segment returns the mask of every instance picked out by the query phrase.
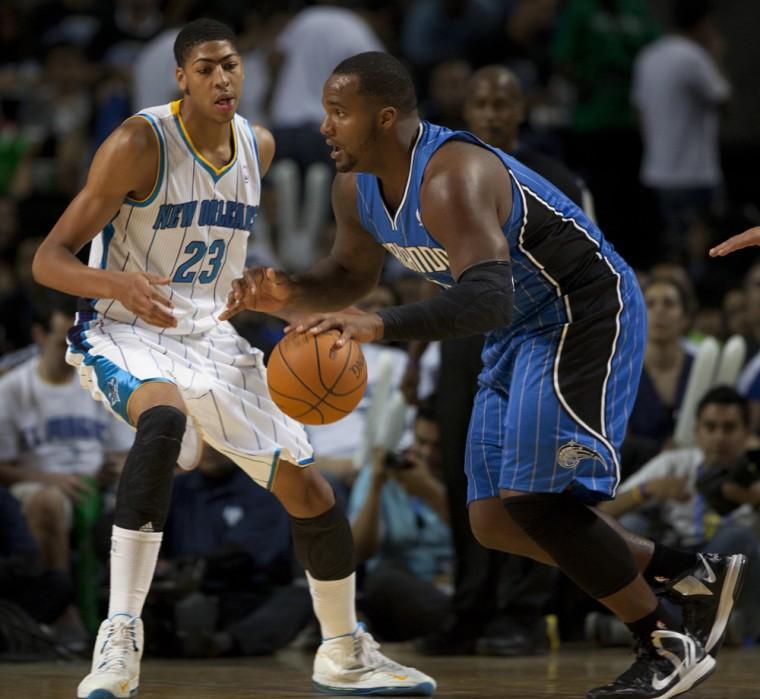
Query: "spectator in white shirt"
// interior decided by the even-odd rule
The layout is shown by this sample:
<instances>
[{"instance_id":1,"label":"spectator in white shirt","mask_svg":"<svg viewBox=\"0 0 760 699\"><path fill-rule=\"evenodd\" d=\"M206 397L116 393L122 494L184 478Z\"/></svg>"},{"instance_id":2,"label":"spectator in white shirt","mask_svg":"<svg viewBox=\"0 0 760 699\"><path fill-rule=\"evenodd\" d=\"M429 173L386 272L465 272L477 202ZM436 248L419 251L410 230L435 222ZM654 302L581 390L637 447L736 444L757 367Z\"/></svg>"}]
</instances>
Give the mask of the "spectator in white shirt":
<instances>
[{"instance_id":1,"label":"spectator in white shirt","mask_svg":"<svg viewBox=\"0 0 760 699\"><path fill-rule=\"evenodd\" d=\"M744 553L748 558L746 576L737 607L742 618L742 636L756 640L760 634L760 544L754 530L758 520L756 510L760 503L760 467L755 463L760 455L745 450L750 435L747 401L729 386L717 386L707 392L697 407L696 447L663 451L620 485L616 500L601 504L598 508L619 518L628 529L643 535L654 536L665 544L695 551L722 553Z\"/></svg>"},{"instance_id":2,"label":"spectator in white shirt","mask_svg":"<svg viewBox=\"0 0 760 699\"><path fill-rule=\"evenodd\" d=\"M644 48L635 61L632 100L640 112L644 149L640 181L655 192L669 234L668 245L680 252L685 246L682 239L689 225L697 217L713 210L718 206L723 181L719 153L719 108L730 98L731 86L721 69L725 46L723 38L713 21L713 3L709 0L676 0L673 10L674 31Z\"/></svg>"}]
</instances>

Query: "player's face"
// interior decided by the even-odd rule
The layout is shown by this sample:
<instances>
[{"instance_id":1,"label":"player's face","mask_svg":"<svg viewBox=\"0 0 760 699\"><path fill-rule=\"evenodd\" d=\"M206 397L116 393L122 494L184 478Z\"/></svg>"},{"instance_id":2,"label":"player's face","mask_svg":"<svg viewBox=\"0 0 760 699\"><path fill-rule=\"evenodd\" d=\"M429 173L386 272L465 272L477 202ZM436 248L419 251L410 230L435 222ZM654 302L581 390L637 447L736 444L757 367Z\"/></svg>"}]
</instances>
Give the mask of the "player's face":
<instances>
[{"instance_id":1,"label":"player's face","mask_svg":"<svg viewBox=\"0 0 760 699\"><path fill-rule=\"evenodd\" d=\"M475 79L475 83L470 89L465 103L464 114L468 128L481 139L487 143L503 149L509 149L524 115L523 103L511 81L495 78Z\"/></svg>"},{"instance_id":2,"label":"player's face","mask_svg":"<svg viewBox=\"0 0 760 699\"><path fill-rule=\"evenodd\" d=\"M331 150L331 155L339 172L362 171L363 167L370 159L376 145L379 130L375 121L376 115L369 105L367 100L358 93L358 77L350 75L330 75L323 88L323 105L325 113L320 130Z\"/></svg>"},{"instance_id":3,"label":"player's face","mask_svg":"<svg viewBox=\"0 0 760 699\"><path fill-rule=\"evenodd\" d=\"M192 100L193 107L210 120L220 123L225 123L233 120L242 92L244 74L240 56L229 41L208 41L194 47L182 67L177 67L177 81L182 92Z\"/></svg>"}]
</instances>

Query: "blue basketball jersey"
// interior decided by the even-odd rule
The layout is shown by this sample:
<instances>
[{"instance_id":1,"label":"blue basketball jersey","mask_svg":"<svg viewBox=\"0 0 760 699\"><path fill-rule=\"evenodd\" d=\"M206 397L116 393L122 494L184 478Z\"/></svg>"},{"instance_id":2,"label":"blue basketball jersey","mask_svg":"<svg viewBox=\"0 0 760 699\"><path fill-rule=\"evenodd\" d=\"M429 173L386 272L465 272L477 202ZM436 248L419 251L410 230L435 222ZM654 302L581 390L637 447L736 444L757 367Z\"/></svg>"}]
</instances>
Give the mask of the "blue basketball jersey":
<instances>
[{"instance_id":1,"label":"blue basketball jersey","mask_svg":"<svg viewBox=\"0 0 760 699\"><path fill-rule=\"evenodd\" d=\"M357 174L357 208L363 226L383 247L406 267L445 287L455 284L445 249L424 227L420 193L426 167L431 157L443 144L454 139L471 143L487 149L501 159L510 176L513 204L511 214L502 229L509 245L514 283L513 313L511 326L490 332L487 337L483 357L486 371L481 378L488 384L498 385L499 357L513 336L550 330L573 320L573 307L584 301L582 292L618 283L620 273L631 274L630 268L580 208L545 179L502 151L486 144L469 132L455 131L422 120L412 154L411 165L404 197L395 214L391 216L382 197L377 178L367 173Z\"/></svg>"},{"instance_id":2,"label":"blue basketball jersey","mask_svg":"<svg viewBox=\"0 0 760 699\"><path fill-rule=\"evenodd\" d=\"M357 175L357 208L363 227L388 251L408 268L445 287L455 284L444 247L426 230L419 196L427 164L438 148L454 138L489 150L499 158L509 174L514 205L502 229L511 255L514 290L512 324L487 333L482 356L481 388L475 400L465 458L469 501L499 496L499 488L527 492L561 492L570 490L591 501L612 497L620 477L619 448L634 401L642 365L646 327L646 313L636 276L583 211L550 183L512 157L484 143L468 132L451 130L422 121L415 143L405 193L393 217L383 201L376 176L364 173Z\"/></svg>"}]
</instances>

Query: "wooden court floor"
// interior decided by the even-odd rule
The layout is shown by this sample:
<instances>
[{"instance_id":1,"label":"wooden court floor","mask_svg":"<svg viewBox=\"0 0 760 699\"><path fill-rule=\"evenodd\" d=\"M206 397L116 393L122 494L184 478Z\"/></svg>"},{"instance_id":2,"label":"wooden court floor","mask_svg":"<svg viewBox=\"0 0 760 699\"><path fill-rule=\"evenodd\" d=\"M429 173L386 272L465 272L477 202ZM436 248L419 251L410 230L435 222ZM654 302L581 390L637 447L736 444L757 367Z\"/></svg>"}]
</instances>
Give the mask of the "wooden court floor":
<instances>
[{"instance_id":1,"label":"wooden court floor","mask_svg":"<svg viewBox=\"0 0 760 699\"><path fill-rule=\"evenodd\" d=\"M476 657L419 657L405 646L388 645L383 648L397 660L417 666L434 676L438 682L437 697L521 699L541 699L549 697L583 698L587 689L605 683L628 667L633 656L624 650L604 650L565 645L559 653L529 658L507 659ZM272 658L221 660L144 660L139 699L305 699L325 696L312 690L310 679L311 656L297 651L285 651ZM0 699L73 699L78 681L89 668L85 663L33 663L29 664L0 664ZM760 649L723 649L716 671L708 681L685 696L697 699L760 699Z\"/></svg>"}]
</instances>

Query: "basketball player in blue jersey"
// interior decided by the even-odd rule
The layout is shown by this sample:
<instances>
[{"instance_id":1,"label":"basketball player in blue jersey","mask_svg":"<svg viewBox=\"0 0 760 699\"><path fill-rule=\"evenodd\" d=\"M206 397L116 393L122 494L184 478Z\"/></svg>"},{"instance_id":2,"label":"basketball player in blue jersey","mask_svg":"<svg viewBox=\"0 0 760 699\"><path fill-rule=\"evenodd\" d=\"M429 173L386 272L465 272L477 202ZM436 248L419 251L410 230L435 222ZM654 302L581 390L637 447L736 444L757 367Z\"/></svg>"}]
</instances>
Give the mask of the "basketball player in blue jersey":
<instances>
[{"instance_id":1,"label":"basketball player in blue jersey","mask_svg":"<svg viewBox=\"0 0 760 699\"><path fill-rule=\"evenodd\" d=\"M623 620L639 640L635 664L612 683L590 691L588 697L675 697L699 683L713 671L716 653L741 579L744 557L697 556L668 549L628 533L591 506L614 496L619 480L619 449L640 376L646 328L645 308L634 274L580 209L546 181L513 158L464 132L454 132L419 119L412 81L403 66L389 54L371 52L342 61L323 86L324 132L338 170L332 193L338 232L330 255L303 274L292 276L271 268L250 270L233 284L224 318L244 308L278 313L295 311L310 314L294 325L291 332L341 331L338 346L348 340L434 340L486 333L480 389L474 403L466 457L470 523L475 535L483 545L553 564ZM364 314L340 312L377 284L386 251L444 289L426 301ZM686 631L671 607L658 600L646 580L669 579L669 592L685 607Z\"/></svg>"},{"instance_id":2,"label":"basketball player in blue jersey","mask_svg":"<svg viewBox=\"0 0 760 699\"><path fill-rule=\"evenodd\" d=\"M436 683L424 674L387 659L356 619L354 603L354 556L350 525L335 504L333 491L311 463L311 449L302 426L279 411L269 398L261 353L238 336L230 324L217 320L232 280L243 273L246 243L259 202L262 177L272 160L275 147L270 133L234 114L244 85L241 61L231 30L214 20L197 20L179 31L174 47L177 81L184 98L174 103L144 110L117 128L96 153L86 185L67 208L36 254L32 270L38 282L83 298L76 324L69 333L68 361L78 367L82 384L137 431L119 482L112 539L109 611L99 630L90 674L78 685L77 697L92 699L127 697L137 692L143 641L141 611L152 579L168 509L175 465L190 469L198 462L201 438L232 459L256 481L274 492L290 515L296 555L306 571L323 638L314 662L313 682L329 693L356 694L431 695ZM75 254L92 239L89 267L82 264Z\"/></svg>"}]
</instances>

